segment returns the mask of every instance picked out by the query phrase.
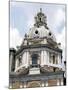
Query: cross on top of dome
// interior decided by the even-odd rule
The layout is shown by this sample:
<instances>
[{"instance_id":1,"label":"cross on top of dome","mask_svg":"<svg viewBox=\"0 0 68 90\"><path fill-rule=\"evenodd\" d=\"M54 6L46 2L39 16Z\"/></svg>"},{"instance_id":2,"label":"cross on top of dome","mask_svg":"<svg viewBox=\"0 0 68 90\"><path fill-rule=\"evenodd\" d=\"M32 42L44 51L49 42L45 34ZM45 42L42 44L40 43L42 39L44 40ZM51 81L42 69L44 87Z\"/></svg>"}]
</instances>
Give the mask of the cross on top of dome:
<instances>
[{"instance_id":1,"label":"cross on top of dome","mask_svg":"<svg viewBox=\"0 0 68 90\"><path fill-rule=\"evenodd\" d=\"M40 12L42 12L42 8L40 8Z\"/></svg>"},{"instance_id":2,"label":"cross on top of dome","mask_svg":"<svg viewBox=\"0 0 68 90\"><path fill-rule=\"evenodd\" d=\"M40 12L37 13L37 16L40 17L45 16L46 17L42 11L42 8L40 8Z\"/></svg>"}]
</instances>

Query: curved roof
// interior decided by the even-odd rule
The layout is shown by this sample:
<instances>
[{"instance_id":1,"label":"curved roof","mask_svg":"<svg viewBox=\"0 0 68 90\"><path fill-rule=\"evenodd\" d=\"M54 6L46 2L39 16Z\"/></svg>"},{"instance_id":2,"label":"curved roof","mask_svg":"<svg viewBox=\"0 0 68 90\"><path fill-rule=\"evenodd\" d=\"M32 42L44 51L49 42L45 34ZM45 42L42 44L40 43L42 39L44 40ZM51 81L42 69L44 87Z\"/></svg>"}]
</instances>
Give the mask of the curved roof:
<instances>
[{"instance_id":1,"label":"curved roof","mask_svg":"<svg viewBox=\"0 0 68 90\"><path fill-rule=\"evenodd\" d=\"M40 26L39 28L34 26L34 27L31 28L28 34L29 38L33 38L38 37L38 38L45 37L50 38L54 41L56 41L56 39L52 32L48 29L47 30L44 26Z\"/></svg>"},{"instance_id":2,"label":"curved roof","mask_svg":"<svg viewBox=\"0 0 68 90\"><path fill-rule=\"evenodd\" d=\"M40 37L45 37L50 38L54 41L56 41L56 39L54 35L51 31L47 26L47 22L46 18L47 18L45 14L43 13L41 7L40 9L40 13L39 11L35 17L35 22L34 26L30 29L28 34L29 38Z\"/></svg>"}]
</instances>

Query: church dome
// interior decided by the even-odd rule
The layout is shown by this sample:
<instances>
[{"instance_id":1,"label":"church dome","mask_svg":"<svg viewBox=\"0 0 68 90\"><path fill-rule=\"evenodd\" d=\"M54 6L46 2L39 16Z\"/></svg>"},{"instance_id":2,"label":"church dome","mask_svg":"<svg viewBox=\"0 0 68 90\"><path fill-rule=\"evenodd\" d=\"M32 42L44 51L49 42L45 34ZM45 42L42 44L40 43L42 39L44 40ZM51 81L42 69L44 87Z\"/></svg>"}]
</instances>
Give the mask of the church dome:
<instances>
[{"instance_id":1,"label":"church dome","mask_svg":"<svg viewBox=\"0 0 68 90\"><path fill-rule=\"evenodd\" d=\"M29 38L33 38L38 37L36 38L41 38L45 37L50 38L55 41L56 41L56 39L54 35L51 31L47 29L43 26L39 27L39 28L34 26L34 27L31 28L28 34L29 36Z\"/></svg>"},{"instance_id":2,"label":"church dome","mask_svg":"<svg viewBox=\"0 0 68 90\"><path fill-rule=\"evenodd\" d=\"M33 27L31 28L30 29L28 33L29 38L35 38L35 37L39 38L43 38L44 37L52 39L54 41L56 41L56 39L54 35L48 27L47 24L47 19L46 21L47 18L43 12L42 14L42 9L40 9L40 13L39 11L35 17L35 23Z\"/></svg>"},{"instance_id":3,"label":"church dome","mask_svg":"<svg viewBox=\"0 0 68 90\"><path fill-rule=\"evenodd\" d=\"M39 27L39 28L34 26L34 27L31 28L29 32L29 36L30 38L39 37L44 37L48 35L49 31L50 30L48 30L43 26Z\"/></svg>"}]
</instances>

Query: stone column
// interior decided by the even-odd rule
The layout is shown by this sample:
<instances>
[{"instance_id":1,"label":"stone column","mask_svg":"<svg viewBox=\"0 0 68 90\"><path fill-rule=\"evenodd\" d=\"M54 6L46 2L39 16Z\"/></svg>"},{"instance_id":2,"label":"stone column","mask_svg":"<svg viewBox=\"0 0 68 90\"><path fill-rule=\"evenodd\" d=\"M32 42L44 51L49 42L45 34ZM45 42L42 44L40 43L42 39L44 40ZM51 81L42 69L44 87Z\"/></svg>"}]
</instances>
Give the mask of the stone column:
<instances>
[{"instance_id":1,"label":"stone column","mask_svg":"<svg viewBox=\"0 0 68 90\"><path fill-rule=\"evenodd\" d=\"M24 67L26 64L26 52L24 52L22 58L23 60L22 61Z\"/></svg>"},{"instance_id":2,"label":"stone column","mask_svg":"<svg viewBox=\"0 0 68 90\"><path fill-rule=\"evenodd\" d=\"M45 85L47 88L48 84L48 81L46 81Z\"/></svg>"},{"instance_id":3,"label":"stone column","mask_svg":"<svg viewBox=\"0 0 68 90\"><path fill-rule=\"evenodd\" d=\"M15 64L15 68L16 70L19 64L19 61L17 57Z\"/></svg>"},{"instance_id":4,"label":"stone column","mask_svg":"<svg viewBox=\"0 0 68 90\"><path fill-rule=\"evenodd\" d=\"M24 52L23 56L23 60L22 61L24 66L27 68L29 64L29 52L27 51L25 52Z\"/></svg>"},{"instance_id":5,"label":"stone column","mask_svg":"<svg viewBox=\"0 0 68 90\"><path fill-rule=\"evenodd\" d=\"M41 51L41 66L45 65L44 64L44 53L45 52Z\"/></svg>"},{"instance_id":6,"label":"stone column","mask_svg":"<svg viewBox=\"0 0 68 90\"><path fill-rule=\"evenodd\" d=\"M9 68L10 73L12 69L12 64L13 56L11 53L9 63L9 65L10 63Z\"/></svg>"},{"instance_id":7,"label":"stone column","mask_svg":"<svg viewBox=\"0 0 68 90\"><path fill-rule=\"evenodd\" d=\"M21 86L20 84L20 88L23 88L22 84Z\"/></svg>"},{"instance_id":8,"label":"stone column","mask_svg":"<svg viewBox=\"0 0 68 90\"><path fill-rule=\"evenodd\" d=\"M57 86L61 85L60 84L60 80L58 78L57 82Z\"/></svg>"},{"instance_id":9,"label":"stone column","mask_svg":"<svg viewBox=\"0 0 68 90\"><path fill-rule=\"evenodd\" d=\"M46 65L48 60L46 59L48 59L47 56L48 58L47 51L43 51L44 53L43 54L44 60L43 61L44 65Z\"/></svg>"},{"instance_id":10,"label":"stone column","mask_svg":"<svg viewBox=\"0 0 68 90\"><path fill-rule=\"evenodd\" d=\"M22 58L22 66L24 64L23 61L23 54L21 60Z\"/></svg>"},{"instance_id":11,"label":"stone column","mask_svg":"<svg viewBox=\"0 0 68 90\"><path fill-rule=\"evenodd\" d=\"M27 50L26 55L26 67L30 66L29 65L29 52Z\"/></svg>"},{"instance_id":12,"label":"stone column","mask_svg":"<svg viewBox=\"0 0 68 90\"><path fill-rule=\"evenodd\" d=\"M20 88L23 88L22 81L20 84Z\"/></svg>"},{"instance_id":13,"label":"stone column","mask_svg":"<svg viewBox=\"0 0 68 90\"><path fill-rule=\"evenodd\" d=\"M24 88L26 88L26 82L24 82Z\"/></svg>"},{"instance_id":14,"label":"stone column","mask_svg":"<svg viewBox=\"0 0 68 90\"><path fill-rule=\"evenodd\" d=\"M13 69L15 69L15 60L14 56L16 51L14 48L10 48L9 55L9 71L12 72L13 72Z\"/></svg>"},{"instance_id":15,"label":"stone column","mask_svg":"<svg viewBox=\"0 0 68 90\"><path fill-rule=\"evenodd\" d=\"M10 90L12 88L12 84L10 84L9 86Z\"/></svg>"},{"instance_id":16,"label":"stone column","mask_svg":"<svg viewBox=\"0 0 68 90\"><path fill-rule=\"evenodd\" d=\"M61 56L62 55L58 54L58 64L61 65Z\"/></svg>"},{"instance_id":17,"label":"stone column","mask_svg":"<svg viewBox=\"0 0 68 90\"><path fill-rule=\"evenodd\" d=\"M61 86L63 86L63 79L61 79Z\"/></svg>"},{"instance_id":18,"label":"stone column","mask_svg":"<svg viewBox=\"0 0 68 90\"><path fill-rule=\"evenodd\" d=\"M40 86L44 87L44 81L42 81L42 85Z\"/></svg>"},{"instance_id":19,"label":"stone column","mask_svg":"<svg viewBox=\"0 0 68 90\"><path fill-rule=\"evenodd\" d=\"M49 58L50 60L49 53L47 50L47 62L45 63L49 64Z\"/></svg>"}]
</instances>

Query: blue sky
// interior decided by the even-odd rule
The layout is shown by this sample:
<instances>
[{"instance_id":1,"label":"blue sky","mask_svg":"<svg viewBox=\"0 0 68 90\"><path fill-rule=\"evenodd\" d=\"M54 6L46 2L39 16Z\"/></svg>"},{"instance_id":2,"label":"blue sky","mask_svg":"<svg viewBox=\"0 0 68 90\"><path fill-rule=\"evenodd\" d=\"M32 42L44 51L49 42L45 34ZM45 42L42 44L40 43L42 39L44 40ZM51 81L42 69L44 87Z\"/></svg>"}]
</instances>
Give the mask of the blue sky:
<instances>
[{"instance_id":1,"label":"blue sky","mask_svg":"<svg viewBox=\"0 0 68 90\"><path fill-rule=\"evenodd\" d=\"M56 14L58 10L60 10L61 9L64 13L65 9L65 6L64 5L52 4L46 4L36 3L32 3L18 2L11 2L10 5L10 24L12 28L17 28L22 36L23 34L24 36L25 30L27 32L32 24L33 22L34 17L37 12L39 12L40 6L45 14L46 14L49 27L53 29L54 30L52 27L54 26L52 24L56 23L55 22L54 17L53 19L54 14ZM64 21L62 21L62 23L58 26L54 28L57 28L57 32L61 32L62 29L64 25ZM29 21L32 20L31 22ZM59 24L59 19L58 22Z\"/></svg>"},{"instance_id":2,"label":"blue sky","mask_svg":"<svg viewBox=\"0 0 68 90\"><path fill-rule=\"evenodd\" d=\"M26 34L29 30L31 26L32 27L34 23L34 17L37 13L38 12L39 12L40 8L42 8L43 14L44 12L47 17L47 22L48 26L53 33L55 34L57 41L58 42L60 42L62 46L61 46L64 52L65 55L65 42L64 44L65 40L65 27L66 29L65 24L65 5L55 4L35 3L18 2L10 2L10 40L11 38L10 43L10 47L16 47L18 43L18 45L20 45L23 39L25 32Z\"/></svg>"}]
</instances>

